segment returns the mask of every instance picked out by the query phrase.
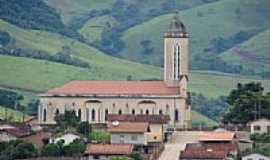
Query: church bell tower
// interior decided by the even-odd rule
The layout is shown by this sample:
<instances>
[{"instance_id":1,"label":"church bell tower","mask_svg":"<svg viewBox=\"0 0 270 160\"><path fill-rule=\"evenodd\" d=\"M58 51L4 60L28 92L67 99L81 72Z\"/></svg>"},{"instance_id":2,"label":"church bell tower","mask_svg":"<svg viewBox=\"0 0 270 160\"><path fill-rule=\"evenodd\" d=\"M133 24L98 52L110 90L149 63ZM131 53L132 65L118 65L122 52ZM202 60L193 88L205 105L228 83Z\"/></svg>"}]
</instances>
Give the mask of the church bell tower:
<instances>
[{"instance_id":1,"label":"church bell tower","mask_svg":"<svg viewBox=\"0 0 270 160\"><path fill-rule=\"evenodd\" d=\"M176 14L173 19L170 25L168 30L165 34L164 39L164 80L169 87L179 87L183 89L180 89L186 92L188 77L188 68L189 40L189 35L187 34L185 26L179 18L178 14Z\"/></svg>"}]
</instances>

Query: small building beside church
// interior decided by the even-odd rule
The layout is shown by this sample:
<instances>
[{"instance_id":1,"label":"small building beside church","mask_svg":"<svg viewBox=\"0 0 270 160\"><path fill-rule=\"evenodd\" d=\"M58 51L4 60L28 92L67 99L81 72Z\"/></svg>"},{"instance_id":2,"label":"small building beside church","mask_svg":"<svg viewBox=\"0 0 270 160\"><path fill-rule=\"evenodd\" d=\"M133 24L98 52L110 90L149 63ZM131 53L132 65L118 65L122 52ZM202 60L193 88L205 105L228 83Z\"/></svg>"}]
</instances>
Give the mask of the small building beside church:
<instances>
[{"instance_id":1,"label":"small building beside church","mask_svg":"<svg viewBox=\"0 0 270 160\"><path fill-rule=\"evenodd\" d=\"M108 114L132 114L134 115L139 114L154 115L159 114L170 115L169 125L179 128L187 128L190 124L190 116L191 108L187 89L188 81L188 72L189 36L183 23L179 20L178 16L175 16L172 21L164 37L164 75L163 80L155 81L76 81L72 81L57 88L52 89L40 95L40 102L38 114L39 123L45 125L53 124L55 123L54 119L55 115L62 113L66 110L74 110L81 120L94 124L107 123Z\"/></svg>"}]
</instances>

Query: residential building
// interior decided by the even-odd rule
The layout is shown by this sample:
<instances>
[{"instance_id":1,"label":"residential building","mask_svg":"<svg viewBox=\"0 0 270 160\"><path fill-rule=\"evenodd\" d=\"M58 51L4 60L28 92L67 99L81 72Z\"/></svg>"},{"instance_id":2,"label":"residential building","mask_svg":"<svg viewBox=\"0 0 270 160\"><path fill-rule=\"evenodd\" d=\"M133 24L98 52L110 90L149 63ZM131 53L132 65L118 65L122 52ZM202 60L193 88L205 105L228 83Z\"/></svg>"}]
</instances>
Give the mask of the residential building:
<instances>
[{"instance_id":1,"label":"residential building","mask_svg":"<svg viewBox=\"0 0 270 160\"><path fill-rule=\"evenodd\" d=\"M131 144L88 144L87 147L86 151L84 153L85 157L84 160L109 160L110 157L115 156L126 156L132 153L133 151L134 146Z\"/></svg>"},{"instance_id":2,"label":"residential building","mask_svg":"<svg viewBox=\"0 0 270 160\"><path fill-rule=\"evenodd\" d=\"M260 119L250 122L250 128L251 134L255 134L256 133L261 134L266 133L270 133L270 120L265 118L261 118L263 119Z\"/></svg>"},{"instance_id":3,"label":"residential building","mask_svg":"<svg viewBox=\"0 0 270 160\"><path fill-rule=\"evenodd\" d=\"M260 154L256 153L251 153L253 154L249 154L247 155L242 157L242 160L270 160L270 157Z\"/></svg>"}]
</instances>

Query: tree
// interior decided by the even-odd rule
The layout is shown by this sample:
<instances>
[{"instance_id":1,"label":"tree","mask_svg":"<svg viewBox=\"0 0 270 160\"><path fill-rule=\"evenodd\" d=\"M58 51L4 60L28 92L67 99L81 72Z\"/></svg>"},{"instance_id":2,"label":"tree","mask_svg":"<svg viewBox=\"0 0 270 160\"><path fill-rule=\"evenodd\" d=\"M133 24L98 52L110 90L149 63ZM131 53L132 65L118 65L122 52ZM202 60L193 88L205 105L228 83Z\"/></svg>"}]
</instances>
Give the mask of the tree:
<instances>
[{"instance_id":1,"label":"tree","mask_svg":"<svg viewBox=\"0 0 270 160\"><path fill-rule=\"evenodd\" d=\"M261 84L262 83L257 83L251 82L253 83L244 84L244 85L239 83L237 86L237 89L232 90L229 96L228 97L227 101L230 106L223 118L224 123L240 123L245 124L248 122L261 117L270 117L270 108L269 110L270 98L269 94L268 92L265 96L263 93L263 88Z\"/></svg>"},{"instance_id":2,"label":"tree","mask_svg":"<svg viewBox=\"0 0 270 160\"><path fill-rule=\"evenodd\" d=\"M65 110L64 114L60 114L55 116L55 120L57 124L60 128L60 129L64 130L70 127L77 128L75 127L79 124L80 120L80 119L76 114L74 110Z\"/></svg>"},{"instance_id":3,"label":"tree","mask_svg":"<svg viewBox=\"0 0 270 160\"><path fill-rule=\"evenodd\" d=\"M62 155L61 146L60 148L59 144L50 143L52 144L48 144L43 147L41 151L42 155L42 156L53 157L61 156Z\"/></svg>"},{"instance_id":4,"label":"tree","mask_svg":"<svg viewBox=\"0 0 270 160\"><path fill-rule=\"evenodd\" d=\"M7 160L20 159L36 157L38 153L37 149L35 147L32 143L26 142L22 140L13 140L9 142L4 143L6 144L1 144L0 159L1 160ZM1 148L4 147L6 148Z\"/></svg>"},{"instance_id":5,"label":"tree","mask_svg":"<svg viewBox=\"0 0 270 160\"><path fill-rule=\"evenodd\" d=\"M77 131L82 134L86 136L88 136L91 132L91 125L87 122L86 121L84 122L79 123L78 128L77 126Z\"/></svg>"},{"instance_id":6,"label":"tree","mask_svg":"<svg viewBox=\"0 0 270 160\"><path fill-rule=\"evenodd\" d=\"M8 32L4 32L0 30L0 47L2 45L3 46L7 45L11 40L11 38Z\"/></svg>"},{"instance_id":7,"label":"tree","mask_svg":"<svg viewBox=\"0 0 270 160\"><path fill-rule=\"evenodd\" d=\"M79 139L76 139L68 145L64 146L63 149L65 156L77 156L81 154L85 151L86 147L85 142L84 144L83 140Z\"/></svg>"},{"instance_id":8,"label":"tree","mask_svg":"<svg viewBox=\"0 0 270 160\"><path fill-rule=\"evenodd\" d=\"M153 53L154 48L150 45L152 45L152 41L148 40L142 40L140 43L143 48L143 54L149 54Z\"/></svg>"}]
</instances>

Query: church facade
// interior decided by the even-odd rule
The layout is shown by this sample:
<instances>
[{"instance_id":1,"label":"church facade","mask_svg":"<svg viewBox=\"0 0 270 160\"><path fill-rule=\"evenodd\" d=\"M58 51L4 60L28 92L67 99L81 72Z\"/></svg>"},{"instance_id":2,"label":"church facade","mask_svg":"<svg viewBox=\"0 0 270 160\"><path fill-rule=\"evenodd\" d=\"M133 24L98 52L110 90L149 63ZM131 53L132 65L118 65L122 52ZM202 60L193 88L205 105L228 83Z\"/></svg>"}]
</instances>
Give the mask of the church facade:
<instances>
[{"instance_id":1,"label":"church facade","mask_svg":"<svg viewBox=\"0 0 270 160\"><path fill-rule=\"evenodd\" d=\"M95 123L106 123L108 114L165 114L170 116L170 124L178 128L185 128L189 126L191 117L190 116L191 108L187 89L188 81L188 72L189 38L184 25L176 15L172 21L164 37L164 75L163 80L159 81L72 81L60 87L52 89L40 95L40 103L38 111L38 117L40 124L53 124L55 123L54 119L55 115L63 113L66 110L74 110L81 120L82 121L87 121L92 124Z\"/></svg>"}]
</instances>

